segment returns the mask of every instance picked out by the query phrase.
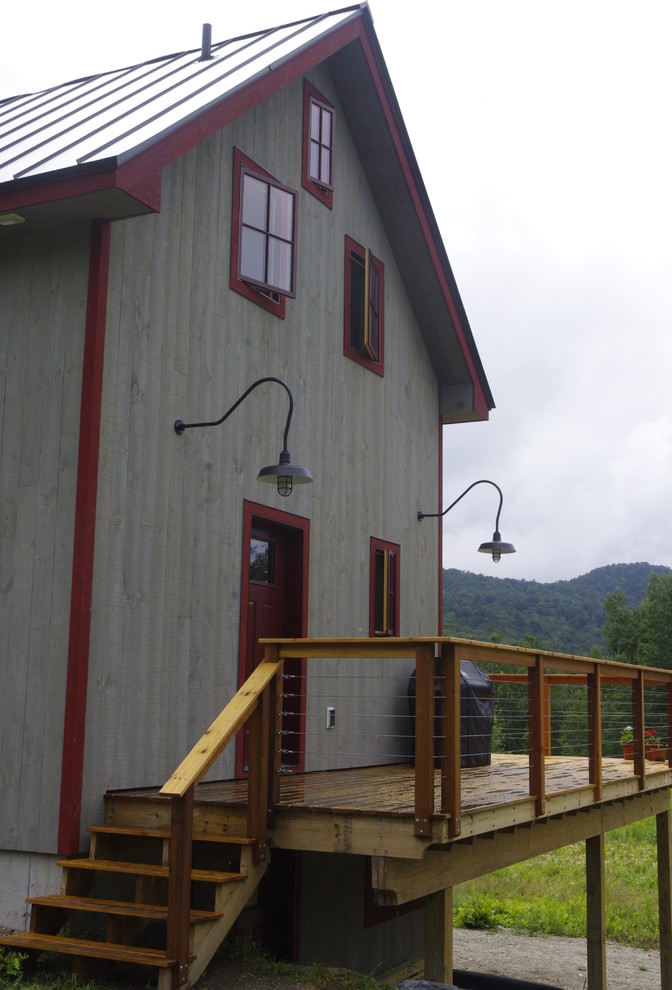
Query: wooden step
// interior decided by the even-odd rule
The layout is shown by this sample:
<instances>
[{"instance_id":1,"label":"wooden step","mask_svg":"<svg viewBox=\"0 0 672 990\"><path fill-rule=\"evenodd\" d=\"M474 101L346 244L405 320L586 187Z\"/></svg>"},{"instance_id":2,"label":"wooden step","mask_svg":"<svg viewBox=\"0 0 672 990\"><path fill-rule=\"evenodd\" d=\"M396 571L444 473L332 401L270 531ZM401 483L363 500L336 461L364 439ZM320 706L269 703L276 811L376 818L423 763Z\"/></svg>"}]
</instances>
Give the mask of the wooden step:
<instances>
[{"instance_id":1,"label":"wooden step","mask_svg":"<svg viewBox=\"0 0 672 990\"><path fill-rule=\"evenodd\" d=\"M27 898L27 903L40 907L96 913L163 921L167 920L167 907L124 901L108 900L61 894L53 894L36 897ZM189 922L195 924L219 920L221 912L191 909Z\"/></svg>"},{"instance_id":2,"label":"wooden step","mask_svg":"<svg viewBox=\"0 0 672 990\"><path fill-rule=\"evenodd\" d=\"M168 878L170 868L166 865L152 864L96 859L81 859L58 860L57 864L60 868L71 870L84 870L111 873L117 873L159 878ZM245 874L231 872L197 869L192 869L191 874L192 881L200 882L225 883L246 880Z\"/></svg>"},{"instance_id":3,"label":"wooden step","mask_svg":"<svg viewBox=\"0 0 672 990\"><path fill-rule=\"evenodd\" d=\"M176 965L176 960L169 958L164 950L146 948L79 939L54 935L25 932L0 937L0 943L22 948L36 952L46 952L66 954L90 958L105 959L165 969Z\"/></svg>"},{"instance_id":4,"label":"wooden step","mask_svg":"<svg viewBox=\"0 0 672 990\"><path fill-rule=\"evenodd\" d=\"M121 826L96 826L87 826L87 831L93 834L112 835L166 839L170 838L170 829L151 828L136 828ZM192 837L192 841L244 846L254 844L256 840L243 835L216 834L202 833L195 832Z\"/></svg>"}]
</instances>

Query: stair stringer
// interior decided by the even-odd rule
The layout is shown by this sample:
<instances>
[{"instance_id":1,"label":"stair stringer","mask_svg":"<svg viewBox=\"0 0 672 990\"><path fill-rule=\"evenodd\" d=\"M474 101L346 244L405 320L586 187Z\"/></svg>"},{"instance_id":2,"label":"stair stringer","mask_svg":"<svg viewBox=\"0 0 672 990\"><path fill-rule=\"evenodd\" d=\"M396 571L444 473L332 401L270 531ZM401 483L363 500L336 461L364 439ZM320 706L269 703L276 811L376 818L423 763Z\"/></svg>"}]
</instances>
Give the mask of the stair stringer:
<instances>
[{"instance_id":1,"label":"stair stringer","mask_svg":"<svg viewBox=\"0 0 672 990\"><path fill-rule=\"evenodd\" d=\"M193 943L190 948L195 957L189 965L189 986L193 987L202 974L231 928L250 899L267 870L269 863L268 851L266 860L258 864L252 863L252 847L243 847L241 854L241 872L246 874L246 879L233 884L220 885L216 893L215 910L222 912L222 917L216 921L194 927L192 931ZM172 971L161 971L158 977L158 990L172 990Z\"/></svg>"}]
</instances>

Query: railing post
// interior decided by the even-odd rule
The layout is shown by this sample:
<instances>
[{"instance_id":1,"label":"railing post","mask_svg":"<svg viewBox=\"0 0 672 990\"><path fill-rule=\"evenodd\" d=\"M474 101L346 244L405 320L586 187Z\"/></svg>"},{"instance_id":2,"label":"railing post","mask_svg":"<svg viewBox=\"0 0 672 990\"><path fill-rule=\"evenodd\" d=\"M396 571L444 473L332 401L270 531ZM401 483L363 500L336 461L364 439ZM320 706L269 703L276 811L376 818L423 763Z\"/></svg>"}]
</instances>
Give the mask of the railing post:
<instances>
[{"instance_id":1,"label":"railing post","mask_svg":"<svg viewBox=\"0 0 672 990\"><path fill-rule=\"evenodd\" d=\"M189 924L191 893L191 875L194 789L192 784L183 797L173 796L171 800L171 823L169 851L168 910L166 938L166 949L168 957L177 960L177 965L173 968L172 987L180 987L188 982L189 952Z\"/></svg>"},{"instance_id":2,"label":"railing post","mask_svg":"<svg viewBox=\"0 0 672 990\"><path fill-rule=\"evenodd\" d=\"M672 751L672 682L668 682L666 689L666 734L667 740L666 753L666 757L668 764L670 763Z\"/></svg>"},{"instance_id":3,"label":"railing post","mask_svg":"<svg viewBox=\"0 0 672 990\"><path fill-rule=\"evenodd\" d=\"M282 666L261 694L256 707L249 719L248 822L248 836L255 839L253 858L255 863L264 862L267 856L267 831L270 817L279 795L279 775L280 757L278 741L278 733L281 716L280 705ZM278 658L278 645L268 644L265 649L264 662L276 662Z\"/></svg>"},{"instance_id":4,"label":"railing post","mask_svg":"<svg viewBox=\"0 0 672 990\"><path fill-rule=\"evenodd\" d=\"M639 669L633 679L632 684L633 726L634 756L634 773L639 779L640 790L644 787L646 774L645 767L645 721L644 698L644 671Z\"/></svg>"},{"instance_id":5,"label":"railing post","mask_svg":"<svg viewBox=\"0 0 672 990\"><path fill-rule=\"evenodd\" d=\"M431 818L434 808L434 761L433 744L434 704L434 652L433 645L422 644L416 647L415 743L415 836L428 839L431 835Z\"/></svg>"},{"instance_id":6,"label":"railing post","mask_svg":"<svg viewBox=\"0 0 672 990\"><path fill-rule=\"evenodd\" d=\"M550 757L552 753L551 720L551 684L546 681L544 691L544 704L545 726L544 738L545 742L545 755Z\"/></svg>"},{"instance_id":7,"label":"railing post","mask_svg":"<svg viewBox=\"0 0 672 990\"><path fill-rule=\"evenodd\" d=\"M588 730L589 752L589 781L593 788L595 802L601 801L603 785L602 778L602 738L601 715L601 670L597 664L592 672L587 675L588 695Z\"/></svg>"},{"instance_id":8,"label":"railing post","mask_svg":"<svg viewBox=\"0 0 672 990\"><path fill-rule=\"evenodd\" d=\"M444 643L441 646L441 681L443 688L441 695L440 721L441 725L441 812L450 816L448 825L450 838L461 835L461 787L460 664L454 644Z\"/></svg>"},{"instance_id":9,"label":"railing post","mask_svg":"<svg viewBox=\"0 0 672 990\"><path fill-rule=\"evenodd\" d=\"M535 798L535 814L539 817L545 813L545 749L544 662L542 656L537 654L534 665L528 669L528 731L529 763L529 794Z\"/></svg>"}]
</instances>

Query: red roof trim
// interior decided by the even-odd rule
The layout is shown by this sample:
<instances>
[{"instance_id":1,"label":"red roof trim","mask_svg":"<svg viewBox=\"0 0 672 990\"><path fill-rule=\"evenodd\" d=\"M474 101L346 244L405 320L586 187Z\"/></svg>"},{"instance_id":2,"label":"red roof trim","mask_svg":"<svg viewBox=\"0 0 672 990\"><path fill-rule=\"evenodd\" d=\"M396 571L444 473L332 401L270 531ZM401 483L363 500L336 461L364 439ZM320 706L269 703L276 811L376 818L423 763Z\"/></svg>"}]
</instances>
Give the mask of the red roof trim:
<instances>
[{"instance_id":1,"label":"red roof trim","mask_svg":"<svg viewBox=\"0 0 672 990\"><path fill-rule=\"evenodd\" d=\"M0 211L4 212L114 189L120 190L156 212L160 210L161 170L138 169L137 160L117 167L116 161L102 169L83 170L79 167L49 174L42 179L32 178L5 185L5 189L0 189Z\"/></svg>"},{"instance_id":2,"label":"red roof trim","mask_svg":"<svg viewBox=\"0 0 672 990\"><path fill-rule=\"evenodd\" d=\"M78 458L68 660L66 684L58 845L59 855L73 855L79 851L90 636L100 429L110 241L110 223L98 220L92 227L80 414L80 433Z\"/></svg>"}]
</instances>

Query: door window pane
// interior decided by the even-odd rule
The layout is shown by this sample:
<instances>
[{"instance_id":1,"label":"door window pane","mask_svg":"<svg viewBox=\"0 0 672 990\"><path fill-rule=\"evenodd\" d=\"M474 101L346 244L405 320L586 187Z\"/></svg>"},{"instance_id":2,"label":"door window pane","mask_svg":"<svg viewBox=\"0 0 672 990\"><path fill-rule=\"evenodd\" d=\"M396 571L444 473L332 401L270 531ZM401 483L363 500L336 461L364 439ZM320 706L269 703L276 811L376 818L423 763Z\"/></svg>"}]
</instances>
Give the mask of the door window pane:
<instances>
[{"instance_id":1,"label":"door window pane","mask_svg":"<svg viewBox=\"0 0 672 990\"><path fill-rule=\"evenodd\" d=\"M250 580L270 584L274 583L274 544L268 541L252 538L250 542L250 563L249 576Z\"/></svg>"}]
</instances>

